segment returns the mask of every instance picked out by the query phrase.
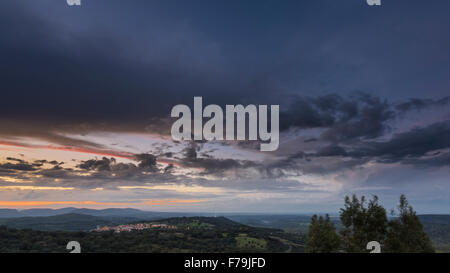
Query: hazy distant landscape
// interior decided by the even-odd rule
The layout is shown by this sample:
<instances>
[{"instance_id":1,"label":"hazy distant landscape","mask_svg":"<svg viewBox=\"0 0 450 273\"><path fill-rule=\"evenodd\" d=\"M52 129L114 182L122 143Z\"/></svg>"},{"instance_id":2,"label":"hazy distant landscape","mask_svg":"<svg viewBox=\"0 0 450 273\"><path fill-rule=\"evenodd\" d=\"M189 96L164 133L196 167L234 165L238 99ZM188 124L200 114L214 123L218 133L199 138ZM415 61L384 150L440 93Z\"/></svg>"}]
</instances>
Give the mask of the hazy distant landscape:
<instances>
[{"instance_id":1,"label":"hazy distant landscape","mask_svg":"<svg viewBox=\"0 0 450 273\"><path fill-rule=\"evenodd\" d=\"M81 244L83 252L223 252L303 252L304 236L300 234L288 233L280 229L259 227L253 227L236 222L224 217L203 217L199 216L162 218L172 216L172 213L157 213L134 210L113 209L109 210L79 210L64 209L60 210L2 211L2 215L15 216L14 218L0 218L0 252L69 252L66 248L66 244L70 241L77 241ZM170 225L171 229L155 228L125 232L117 232L109 231L101 232L92 230L98 227L149 222ZM124 216L125 211L132 212L132 216ZM48 216L28 216L35 214L54 215ZM89 212L95 215L87 214Z\"/></svg>"},{"instance_id":2,"label":"hazy distant landscape","mask_svg":"<svg viewBox=\"0 0 450 273\"><path fill-rule=\"evenodd\" d=\"M191 214L156 212L143 211L135 209L106 209L102 210L67 208L61 209L36 209L24 210L0 209L0 252L67 252L66 243L73 240L81 242L83 252L304 252L305 238L310 224L311 216L307 215L231 214L216 217L211 214L205 214L198 216ZM418 215L438 252L450 252L450 215ZM143 223L165 223L175 228L170 229L154 228L119 233L110 231L104 232L91 231L99 227ZM338 217L331 217L332 221L338 230L342 228Z\"/></svg>"}]
</instances>

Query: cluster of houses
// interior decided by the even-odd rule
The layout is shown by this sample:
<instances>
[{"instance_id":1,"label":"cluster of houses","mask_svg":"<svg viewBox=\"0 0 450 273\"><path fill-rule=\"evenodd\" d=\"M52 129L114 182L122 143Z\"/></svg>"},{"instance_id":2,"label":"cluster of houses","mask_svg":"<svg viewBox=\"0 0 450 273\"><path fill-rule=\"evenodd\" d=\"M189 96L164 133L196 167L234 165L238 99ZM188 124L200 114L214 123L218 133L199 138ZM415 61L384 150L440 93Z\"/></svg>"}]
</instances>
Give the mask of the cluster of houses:
<instances>
[{"instance_id":1,"label":"cluster of houses","mask_svg":"<svg viewBox=\"0 0 450 273\"><path fill-rule=\"evenodd\" d=\"M160 223L139 223L135 224L130 224L114 226L102 226L104 227L96 226L98 227L92 231L96 231L101 232L106 231L113 231L117 233L123 232L124 231L128 231L150 229L176 229L177 227L173 225L169 225Z\"/></svg>"}]
</instances>

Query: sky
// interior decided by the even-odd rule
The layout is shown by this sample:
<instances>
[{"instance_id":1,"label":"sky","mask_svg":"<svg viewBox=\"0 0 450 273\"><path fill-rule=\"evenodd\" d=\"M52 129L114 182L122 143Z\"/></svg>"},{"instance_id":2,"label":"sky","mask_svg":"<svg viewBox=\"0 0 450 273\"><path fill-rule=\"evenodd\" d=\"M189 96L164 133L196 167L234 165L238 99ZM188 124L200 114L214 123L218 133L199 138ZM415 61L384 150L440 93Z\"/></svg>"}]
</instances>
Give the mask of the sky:
<instances>
[{"instance_id":1,"label":"sky","mask_svg":"<svg viewBox=\"0 0 450 273\"><path fill-rule=\"evenodd\" d=\"M82 0L82 6L68 6L65 1L39 0L5 0L0 2L0 208L35 208L86 207L90 208L129 207L152 211L294 213L328 212L337 213L346 195L376 195L387 209L395 208L400 195L405 194L418 213L450 213L450 16L450 2L445 0L423 1L408 0L382 1L382 6L368 6L364 0L253 1L161 0L156 1ZM193 96L202 96L204 105L280 105L280 144L277 151L261 153L258 141L173 141L169 131L175 119L170 117L172 107L178 104L193 105Z\"/></svg>"}]
</instances>

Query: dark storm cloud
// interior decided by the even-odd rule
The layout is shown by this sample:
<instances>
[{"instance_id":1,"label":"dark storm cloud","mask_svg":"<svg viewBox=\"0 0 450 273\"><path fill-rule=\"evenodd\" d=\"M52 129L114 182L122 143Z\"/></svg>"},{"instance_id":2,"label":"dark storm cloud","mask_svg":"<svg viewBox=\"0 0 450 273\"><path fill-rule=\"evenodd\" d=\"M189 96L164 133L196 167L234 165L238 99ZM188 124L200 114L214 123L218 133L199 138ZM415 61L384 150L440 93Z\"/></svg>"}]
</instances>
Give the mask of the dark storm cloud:
<instances>
[{"instance_id":1,"label":"dark storm cloud","mask_svg":"<svg viewBox=\"0 0 450 273\"><path fill-rule=\"evenodd\" d=\"M64 168L59 166L55 166L55 167L48 169L41 168L34 174L42 176L44 180L48 180L48 178L57 179L66 179L64 180L73 179L79 179L79 176L76 175L80 172L77 172L77 171L70 168ZM39 181L39 178L35 180Z\"/></svg>"},{"instance_id":2,"label":"dark storm cloud","mask_svg":"<svg viewBox=\"0 0 450 273\"><path fill-rule=\"evenodd\" d=\"M31 172L36 171L43 170L43 165L47 163L55 166L51 169L56 170L62 169L63 168L59 166L65 162L50 161L50 162L46 160L37 160L33 162L28 162L24 160L8 157L7 156L7 160L16 162L18 163L11 163L7 162L7 163L0 164L0 170L5 171L5 170L18 171L22 171ZM15 172L10 172L13 173Z\"/></svg>"},{"instance_id":3,"label":"dark storm cloud","mask_svg":"<svg viewBox=\"0 0 450 273\"><path fill-rule=\"evenodd\" d=\"M142 169L155 170L157 170L156 163L156 156L155 156L151 154L136 154L135 157L138 162L139 162L138 167Z\"/></svg>"},{"instance_id":4,"label":"dark storm cloud","mask_svg":"<svg viewBox=\"0 0 450 273\"><path fill-rule=\"evenodd\" d=\"M50 142L70 146L104 148L102 145L65 136L61 133L88 133L95 130L122 132L148 131L169 134L171 121L168 117L171 107L179 103L191 105L193 95L204 95L204 104L281 104L280 127L285 133L290 129L320 129L320 133L303 141L320 148L280 155L280 160L274 163L257 163L247 160L215 158L199 152L201 143L193 143L179 155L167 153L183 167L204 168L204 173L220 176L226 171L253 169L268 177L285 176L285 170L306 173L326 173L354 167L370 161L428 164L427 153L448 147L448 129L435 125L395 135L389 140L381 139L389 129L398 112L448 105L449 97L441 99L408 99L420 96L426 90L429 97L441 97L448 92L448 11L415 1L408 1L406 10L399 1L383 8L383 14L366 7L333 1L287 2L278 6L269 2L259 5L247 1L216 5L215 1L171 4L143 1L138 4L124 1L90 1L80 9L69 9L64 1L0 1L0 73L2 77L2 98L0 102L0 137L26 136L45 139ZM138 181L149 178L141 173L150 170L156 177L160 172L169 173L174 169L156 170L156 158L152 155L135 155L136 164L118 163L109 158L82 162L77 170L66 169L60 164L54 164L57 168L39 169L45 162L26 162L8 163L0 168L1 172L36 171L47 177L70 177L83 172L91 172L92 176L83 179L114 180L132 178ZM259 143L243 141L235 145L242 148L259 147ZM444 154L432 156L436 166L447 161ZM433 18L421 16L424 8L435 13ZM354 90L364 90L369 93L350 93ZM165 155L164 146L157 153ZM401 101L392 106L388 101Z\"/></svg>"},{"instance_id":5,"label":"dark storm cloud","mask_svg":"<svg viewBox=\"0 0 450 273\"><path fill-rule=\"evenodd\" d=\"M3 115L0 118L0 137L15 143L16 137L31 137L47 141L51 143L58 144L64 146L69 146L82 147L92 149L101 149L105 147L101 144L82 139L70 137L63 134L66 133L80 134L82 135L93 130L117 130L117 127L113 128L108 126L102 125L94 126L83 124L69 124L69 120L61 121L55 121L50 118L47 120L34 120L35 117L39 117L39 115L38 114L19 120L12 118L8 118Z\"/></svg>"},{"instance_id":6,"label":"dark storm cloud","mask_svg":"<svg viewBox=\"0 0 450 273\"><path fill-rule=\"evenodd\" d=\"M79 168L86 170L106 171L111 171L110 165L113 163L115 163L115 159L111 158L111 159L104 157L103 158L99 160L95 159L88 160L76 166Z\"/></svg>"},{"instance_id":7,"label":"dark storm cloud","mask_svg":"<svg viewBox=\"0 0 450 273\"><path fill-rule=\"evenodd\" d=\"M417 127L405 132L394 134L389 140L364 140L356 142L352 142L351 145L338 145L332 144L317 148L317 150L308 152L300 151L287 156L283 159L267 164L265 170L269 173L279 173L284 174L283 170L297 171L300 173L305 173L322 174L336 172L361 166L370 161L386 164L400 163L420 167L439 167L448 166L449 153L445 151L450 148L450 120L435 123L421 127Z\"/></svg>"},{"instance_id":8,"label":"dark storm cloud","mask_svg":"<svg viewBox=\"0 0 450 273\"><path fill-rule=\"evenodd\" d=\"M170 179L175 182L181 177L175 177L170 174L171 165L160 171L156 166L155 156L148 154L140 154L136 156L137 164L131 163L119 163L113 158L108 158L104 157L101 159L87 160L76 166L76 168L70 168L64 167L64 162L59 162L55 165L44 159L35 161L33 163L25 161L16 164L8 163L0 164L0 173L5 176L18 180L32 181L34 186L55 186L55 179L58 179L58 186L66 186L87 189L92 189L98 187L105 187L113 189L126 180L126 185L137 185L150 181L153 183L162 183ZM3 183L0 178L0 184L14 186L13 181ZM35 162L41 162L38 166ZM183 178L187 181L190 179Z\"/></svg>"},{"instance_id":9,"label":"dark storm cloud","mask_svg":"<svg viewBox=\"0 0 450 273\"><path fill-rule=\"evenodd\" d=\"M270 178L266 179L260 179L256 180L251 178L244 181L245 182L234 180L226 180L206 181L202 181L198 184L205 187L219 187L232 189L238 191L242 193L249 191L256 191L259 193L269 193L294 192L313 192L317 189L310 189L317 187L308 183L304 183L297 181L293 181L288 179L283 181L282 183L273 183L273 179Z\"/></svg>"},{"instance_id":10,"label":"dark storm cloud","mask_svg":"<svg viewBox=\"0 0 450 273\"><path fill-rule=\"evenodd\" d=\"M326 128L327 130L322 134L321 138L325 140L336 142L351 140L358 138L365 138L367 139L379 137L389 128L387 123L395 117L395 113L387 101L372 95L366 93L358 92L349 97L343 97L337 94L331 94L324 96L314 97L301 97L296 99L290 106L287 111L280 114L280 129L284 130L295 127L298 128Z\"/></svg>"},{"instance_id":11,"label":"dark storm cloud","mask_svg":"<svg viewBox=\"0 0 450 273\"><path fill-rule=\"evenodd\" d=\"M433 152L445 149L450 148L450 121L442 121L444 122L435 123L424 127L412 129L413 130L407 132L396 134L388 141L383 142L381 141L365 142L360 145L360 147L356 147L353 151L349 152L350 156L357 157L368 157L379 158L380 161L388 163L401 161L410 158L419 158Z\"/></svg>"},{"instance_id":12,"label":"dark storm cloud","mask_svg":"<svg viewBox=\"0 0 450 273\"><path fill-rule=\"evenodd\" d=\"M298 159L301 159L305 161L310 161L310 157L311 155L302 151L298 152L288 156L283 159L273 162L269 164L268 169L269 171L273 169L298 169Z\"/></svg>"},{"instance_id":13,"label":"dark storm cloud","mask_svg":"<svg viewBox=\"0 0 450 273\"><path fill-rule=\"evenodd\" d=\"M198 168L205 169L201 172L204 174L208 174L220 176L224 171L239 169L243 169L262 166L255 162L248 160L239 160L227 158L215 158L206 152L202 152L201 155L203 157L198 157L198 152L200 152L202 148L202 144L197 143L193 141L183 150L184 158L180 158L179 164L185 167L194 168Z\"/></svg>"},{"instance_id":14,"label":"dark storm cloud","mask_svg":"<svg viewBox=\"0 0 450 273\"><path fill-rule=\"evenodd\" d=\"M317 151L316 155L319 156L347 156L348 154L345 150L345 149L339 146L330 145L322 148Z\"/></svg>"},{"instance_id":15,"label":"dark storm cloud","mask_svg":"<svg viewBox=\"0 0 450 273\"><path fill-rule=\"evenodd\" d=\"M3 1L0 5L0 28L3 34L0 39L2 85L4 92L0 105L0 114L5 121L23 121L26 126L46 119L45 127L35 126L34 130L43 132L50 128L57 131L71 130L71 126L86 124L87 129L133 130L137 131L165 129L164 133L168 133L167 121L156 124L160 118L166 119L173 105L191 102L194 95L208 94L208 98L218 103L241 101L242 91L252 82L252 87L244 93L248 96L257 91L260 98L266 87L255 82L250 74L246 77L234 77L241 72L225 67L217 44L190 27L173 23L162 29L156 29L149 19L145 35L133 31L129 34L122 30L124 26L104 15L104 9L110 8L109 12L120 14L123 10L114 5L91 5L81 12L70 10L65 6L43 1L42 5L56 12L51 21L42 12L42 7ZM59 135L44 135L56 142L64 141ZM105 25L117 26L116 31L105 29ZM141 14L140 21L152 16Z\"/></svg>"},{"instance_id":16,"label":"dark storm cloud","mask_svg":"<svg viewBox=\"0 0 450 273\"><path fill-rule=\"evenodd\" d=\"M24 163L25 161L24 160L10 157L5 158L10 161L15 161L19 163Z\"/></svg>"},{"instance_id":17,"label":"dark storm cloud","mask_svg":"<svg viewBox=\"0 0 450 273\"><path fill-rule=\"evenodd\" d=\"M117 163L115 158L110 158L104 157L101 159L93 159L84 161L76 167L84 170L91 171L91 170L100 172L105 171L111 172L112 171L135 170L139 172L146 171L158 171L156 158L157 157L151 154L138 154L134 155L135 161L139 161L137 165L130 163L127 164L123 163Z\"/></svg>"},{"instance_id":18,"label":"dark storm cloud","mask_svg":"<svg viewBox=\"0 0 450 273\"><path fill-rule=\"evenodd\" d=\"M307 98L297 98L292 104L287 111L280 113L280 130L284 130L288 129L292 127L304 128L327 127L332 125L335 121L334 112L323 111L316 107L315 99Z\"/></svg>"},{"instance_id":19,"label":"dark storm cloud","mask_svg":"<svg viewBox=\"0 0 450 273\"><path fill-rule=\"evenodd\" d=\"M446 96L446 97L436 100L431 99L427 99L413 98L406 102L398 104L395 108L400 111L405 112L412 110L420 110L436 106L444 106L449 104L450 100L450 96Z\"/></svg>"},{"instance_id":20,"label":"dark storm cloud","mask_svg":"<svg viewBox=\"0 0 450 273\"><path fill-rule=\"evenodd\" d=\"M314 159L310 161L306 164L302 164L298 169L300 170L302 174L313 174L320 175L336 173L341 173L346 170L354 170L359 168L363 165L370 161L370 159L356 159L350 158L346 160L333 160L333 158L321 158L319 159Z\"/></svg>"},{"instance_id":21,"label":"dark storm cloud","mask_svg":"<svg viewBox=\"0 0 450 273\"><path fill-rule=\"evenodd\" d=\"M267 177L276 178L281 178L294 175L296 176L309 175L325 175L335 173L339 173L343 171L358 168L363 165L372 160L374 158L352 158L341 154L342 150L339 149L339 152L335 151L331 154L324 155L326 154L308 153L300 152L290 156L285 159L260 166L259 170Z\"/></svg>"},{"instance_id":22,"label":"dark storm cloud","mask_svg":"<svg viewBox=\"0 0 450 273\"><path fill-rule=\"evenodd\" d=\"M6 163L0 164L0 169L9 170L28 171L32 171L36 170L34 166L25 162L20 162L22 163Z\"/></svg>"},{"instance_id":23,"label":"dark storm cloud","mask_svg":"<svg viewBox=\"0 0 450 273\"><path fill-rule=\"evenodd\" d=\"M341 95L320 96L315 99L297 99L288 110L289 94L340 92L344 90L366 90L374 82L384 94L405 96L407 87L395 85L397 90L386 93L386 86L379 86L382 81L373 75L374 70L381 74L384 67L395 67L395 71L407 71L418 68L405 60L404 44L417 39L417 35L411 36L408 31L418 29L412 24L400 24L405 33L405 42L394 39L375 22L384 21L362 6L326 1L322 4L291 1L279 6L269 2L259 5L248 2L218 4L213 2L171 3L147 1L136 3L117 1L91 1L79 9L68 8L64 1L58 2L42 0L38 2L2 1L0 5L0 47L3 96L0 102L1 128L11 128L0 131L2 135L40 136L56 143L75 143L75 139L65 138L51 132L88 132L92 130L129 131L149 131L169 134L170 121L166 120L172 106L180 103L189 104L195 94L205 96L205 103L226 104L250 103L281 104L281 128L334 127L324 137L338 141L363 137L372 138L384 132L390 114L383 110L383 101L365 101L360 97L358 103ZM440 20L448 20L446 13L438 13L428 28L437 33L433 41L445 48L448 43ZM426 56L414 54L418 59L445 59L448 51L429 50L429 38L425 44L416 44L417 53L427 52ZM384 8L387 19L397 19L394 11L402 5L397 4ZM380 64L378 56L387 52L395 56L394 60ZM225 22L234 17L233 24L221 24L211 17L214 13ZM360 87L349 83L349 78L365 81ZM6 126L10 123L22 122L22 126ZM439 94L445 84L434 87ZM409 16L415 16L415 10L407 10ZM412 78L402 75L393 78ZM324 7L329 7L336 12L331 12ZM429 76L427 83L435 79Z\"/></svg>"},{"instance_id":24,"label":"dark storm cloud","mask_svg":"<svg viewBox=\"0 0 450 273\"><path fill-rule=\"evenodd\" d=\"M439 154L429 158L413 158L401 160L403 164L412 165L416 167L437 167L450 166L450 153L446 152L447 153L437 153Z\"/></svg>"},{"instance_id":25,"label":"dark storm cloud","mask_svg":"<svg viewBox=\"0 0 450 273\"><path fill-rule=\"evenodd\" d=\"M341 141L351 140L357 138L369 139L378 137L384 134L388 128L387 122L393 118L394 118L394 114L386 100L371 96L367 94L360 94L359 98L359 102L356 106L353 102L344 102L340 107L340 116L330 129L325 132L322 136L324 139L338 142Z\"/></svg>"},{"instance_id":26,"label":"dark storm cloud","mask_svg":"<svg viewBox=\"0 0 450 273\"><path fill-rule=\"evenodd\" d=\"M190 159L182 160L181 164L185 167L198 168L204 168L203 174L208 174L219 175L225 171L237 169L243 169L260 166L260 165L252 161L246 160L227 159L215 158L192 158Z\"/></svg>"},{"instance_id":27,"label":"dark storm cloud","mask_svg":"<svg viewBox=\"0 0 450 273\"><path fill-rule=\"evenodd\" d=\"M171 162L165 167L160 169L157 165L157 157L152 154L141 153L143 154L136 154L132 157L137 163L125 163L117 162L115 158L104 157L100 159L92 159L83 161L74 168L68 168L64 166L64 162L50 161L45 159L35 160L31 162L10 157L7 159L15 163L6 162L0 165L0 174L16 179L33 179L33 185L37 185L44 186L53 184L53 179L58 179L58 185L65 186L73 186L79 188L88 188L103 187L114 188L124 181L128 181L126 185L137 185L148 182L149 180L153 183L162 183L168 180L183 183L188 183L192 179L181 175L171 175L176 168L185 168L185 167L198 169L200 175L222 176L225 171L242 170L249 168L261 167L261 165L247 160L221 159L215 158L207 154L199 159L196 154L189 157L184 157L176 159L177 167ZM197 143L193 142L187 149L201 150Z\"/></svg>"}]
</instances>

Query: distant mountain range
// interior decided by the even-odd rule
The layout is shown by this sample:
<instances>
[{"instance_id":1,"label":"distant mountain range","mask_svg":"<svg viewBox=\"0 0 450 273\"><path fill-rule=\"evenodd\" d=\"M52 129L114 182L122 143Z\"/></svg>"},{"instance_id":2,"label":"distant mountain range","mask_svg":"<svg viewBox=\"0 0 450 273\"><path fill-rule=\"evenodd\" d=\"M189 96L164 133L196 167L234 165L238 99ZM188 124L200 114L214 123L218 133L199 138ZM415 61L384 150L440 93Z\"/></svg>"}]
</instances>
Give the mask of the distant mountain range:
<instances>
[{"instance_id":1,"label":"distant mountain range","mask_svg":"<svg viewBox=\"0 0 450 273\"><path fill-rule=\"evenodd\" d=\"M98 225L111 225L136 222L146 220L154 220L178 217L209 216L214 216L210 213L186 213L145 211L137 209L127 208L111 208L98 210L94 209L68 207L59 209L27 209L23 210L9 209L0 209L0 225L4 225L16 228L29 228L39 230L62 230L71 231L88 230L94 228ZM260 214L230 214L223 215L236 222L256 227L277 228L288 230L292 229L303 232L307 232L309 225L311 216L307 215L282 215ZM450 227L450 215L419 215L420 220L427 227L431 225L436 226L444 225ZM339 229L340 222L338 217L334 217L333 220Z\"/></svg>"},{"instance_id":2,"label":"distant mountain range","mask_svg":"<svg viewBox=\"0 0 450 273\"><path fill-rule=\"evenodd\" d=\"M147 221L164 221L169 224L179 224L182 222L196 220L207 223L224 227L228 226L243 225L224 217L209 217L201 216L181 217L177 216L161 218L162 213L154 214L147 212L131 210L134 214L142 217L137 217L123 216L127 210L122 210L116 211L112 209L107 210L72 210L78 213L71 212L63 214L48 216L32 216L5 218L0 218L0 226L7 226L8 228L23 229L28 229L44 231L87 231L92 230L99 226L111 226L136 223ZM47 213L49 212L41 211L39 213ZM86 213L92 213L96 215L89 215Z\"/></svg>"},{"instance_id":3,"label":"distant mountain range","mask_svg":"<svg viewBox=\"0 0 450 273\"><path fill-rule=\"evenodd\" d=\"M6 226L10 228L21 229L28 229L44 231L86 231L94 229L98 226L115 225L136 221L136 218L109 218L73 213L66 214L49 216L27 217L4 218L0 219L0 226Z\"/></svg>"},{"instance_id":4,"label":"distant mountain range","mask_svg":"<svg viewBox=\"0 0 450 273\"><path fill-rule=\"evenodd\" d=\"M39 209L27 209L23 210L11 209L0 209L0 218L38 217L50 216L54 216L72 213L73 214L78 214L94 216L105 217L131 217L141 219L153 219L174 217L185 216L192 216L192 213L182 213L162 212L158 212L144 211L136 209L128 208L112 208L96 210L96 209L79 208L67 207L69 208L53 209L45 209L47 208Z\"/></svg>"}]
</instances>

